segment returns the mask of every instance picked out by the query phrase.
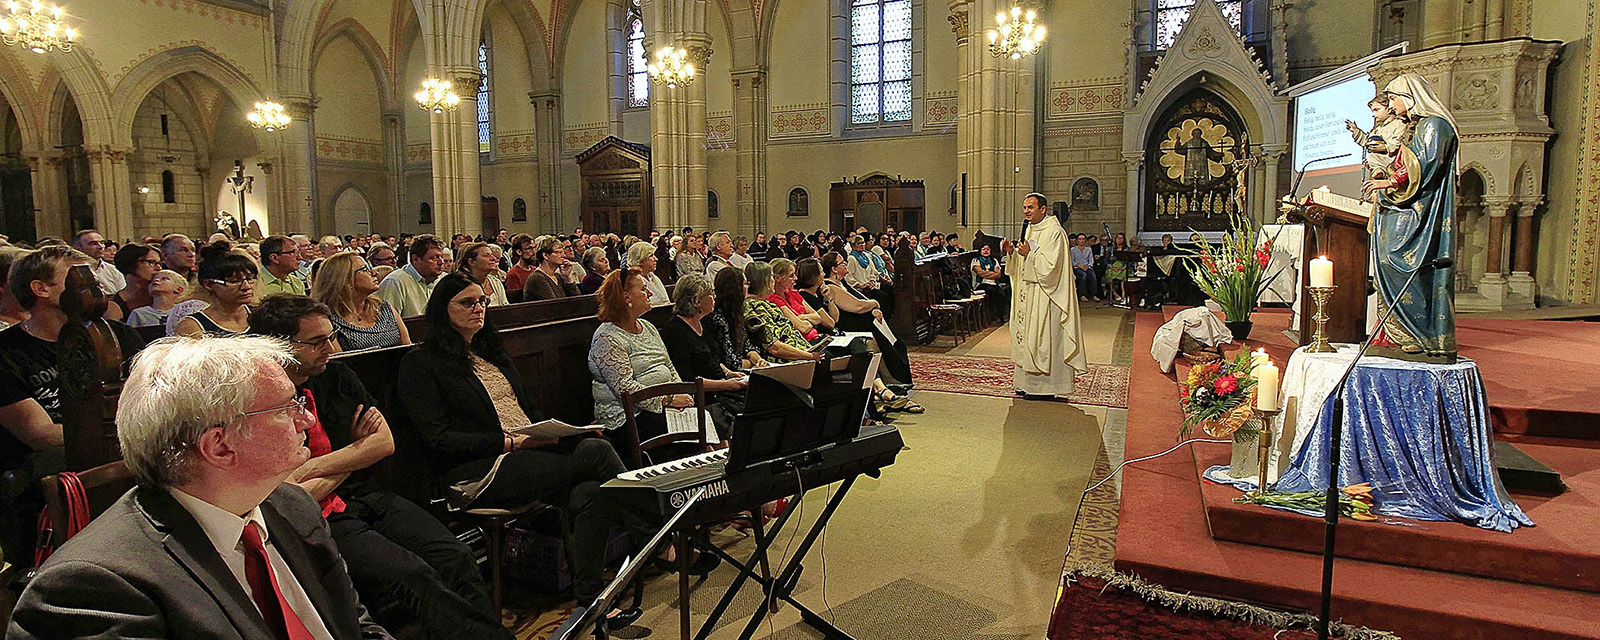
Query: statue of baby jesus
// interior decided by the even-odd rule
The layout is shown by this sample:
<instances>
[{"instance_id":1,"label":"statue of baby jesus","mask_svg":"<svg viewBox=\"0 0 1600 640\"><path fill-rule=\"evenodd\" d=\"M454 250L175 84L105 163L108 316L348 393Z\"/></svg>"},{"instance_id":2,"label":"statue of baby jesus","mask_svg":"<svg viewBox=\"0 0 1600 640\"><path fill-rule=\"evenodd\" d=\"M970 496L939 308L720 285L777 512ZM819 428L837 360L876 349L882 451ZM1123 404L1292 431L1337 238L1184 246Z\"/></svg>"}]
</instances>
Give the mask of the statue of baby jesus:
<instances>
[{"instance_id":1,"label":"statue of baby jesus","mask_svg":"<svg viewBox=\"0 0 1600 640\"><path fill-rule=\"evenodd\" d=\"M1346 120L1346 127L1351 133L1355 142L1367 150L1364 160L1364 164L1368 171L1371 179L1381 179L1389 176L1394 160L1394 155L1404 143L1408 130L1406 119L1397 116L1388 104L1379 96L1367 102L1374 119L1374 126L1371 132L1362 131L1355 121Z\"/></svg>"}]
</instances>

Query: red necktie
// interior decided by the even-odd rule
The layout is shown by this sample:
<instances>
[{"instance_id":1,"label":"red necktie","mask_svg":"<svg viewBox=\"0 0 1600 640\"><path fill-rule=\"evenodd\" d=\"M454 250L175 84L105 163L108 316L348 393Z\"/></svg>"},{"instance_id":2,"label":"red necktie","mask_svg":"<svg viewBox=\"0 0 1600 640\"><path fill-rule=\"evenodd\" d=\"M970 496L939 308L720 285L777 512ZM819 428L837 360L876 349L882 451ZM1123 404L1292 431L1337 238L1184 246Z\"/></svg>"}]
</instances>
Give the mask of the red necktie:
<instances>
[{"instance_id":1,"label":"red necktie","mask_svg":"<svg viewBox=\"0 0 1600 640\"><path fill-rule=\"evenodd\" d=\"M241 541L245 549L245 570L253 598L268 626L278 640L313 640L313 636L287 602L275 579L258 526L253 522L249 522L244 529Z\"/></svg>"}]
</instances>

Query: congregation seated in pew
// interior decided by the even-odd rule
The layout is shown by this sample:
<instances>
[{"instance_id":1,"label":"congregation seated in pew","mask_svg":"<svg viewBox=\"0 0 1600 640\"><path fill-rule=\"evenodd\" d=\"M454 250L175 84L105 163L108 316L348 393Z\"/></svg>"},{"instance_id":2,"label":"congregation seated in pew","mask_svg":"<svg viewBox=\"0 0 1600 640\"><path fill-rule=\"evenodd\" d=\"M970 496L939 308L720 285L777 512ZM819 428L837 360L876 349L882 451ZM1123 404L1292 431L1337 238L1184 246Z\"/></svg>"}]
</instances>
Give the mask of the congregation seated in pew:
<instances>
[{"instance_id":1,"label":"congregation seated in pew","mask_svg":"<svg viewBox=\"0 0 1600 640\"><path fill-rule=\"evenodd\" d=\"M733 419L743 408L743 391L749 384L744 373L724 367L722 355L728 351L726 325L718 321L713 313L717 304L717 295L710 280L703 276L690 275L678 280L673 291L673 317L658 330L679 380L702 379L711 416L719 430L726 433Z\"/></svg>"},{"instance_id":2,"label":"congregation seated in pew","mask_svg":"<svg viewBox=\"0 0 1600 640\"><path fill-rule=\"evenodd\" d=\"M412 238L408 249L409 261L405 266L391 273L380 282L379 297L392 305L402 318L423 315L434 285L446 268L447 260L444 245L438 238L430 234L422 234Z\"/></svg>"},{"instance_id":3,"label":"congregation seated in pew","mask_svg":"<svg viewBox=\"0 0 1600 640\"><path fill-rule=\"evenodd\" d=\"M667 304L670 300L663 278L658 273L658 268L662 263L661 252L648 242L636 242L628 248L626 257L627 261L625 267L637 269L642 277L648 297L648 301L650 305ZM670 266L670 257L664 262Z\"/></svg>"},{"instance_id":4,"label":"congregation seated in pew","mask_svg":"<svg viewBox=\"0 0 1600 640\"><path fill-rule=\"evenodd\" d=\"M273 294L263 299L250 315L250 333L285 340L293 358L284 368L311 418L305 441L311 457L285 478L317 499L334 541L363 602L385 627L397 629L412 621L439 637L445 629L460 638L512 638L495 610L471 549L426 510L381 486L369 469L395 452L394 437L378 403L347 364L328 359L339 350L341 330L335 326L333 310L315 299L293 294ZM331 258L322 275L335 263L362 261L358 254L346 253Z\"/></svg>"},{"instance_id":5,"label":"congregation seated in pew","mask_svg":"<svg viewBox=\"0 0 1600 640\"><path fill-rule=\"evenodd\" d=\"M604 247L590 247L583 252L581 258L581 265L587 273L579 284L579 293L583 295L594 294L603 282L605 277L612 269L612 263Z\"/></svg>"},{"instance_id":6,"label":"congregation seated in pew","mask_svg":"<svg viewBox=\"0 0 1600 640\"><path fill-rule=\"evenodd\" d=\"M527 276L523 290L523 299L527 301L548 300L581 295L579 282L572 278L565 246L560 239L554 236L543 236L534 244L534 270Z\"/></svg>"},{"instance_id":7,"label":"congregation seated in pew","mask_svg":"<svg viewBox=\"0 0 1600 640\"><path fill-rule=\"evenodd\" d=\"M544 417L520 382L522 378L486 316L488 301L481 287L466 274L455 272L440 277L426 308L427 339L403 357L399 373L400 401L428 452L428 460L447 500L455 507L518 507L537 500L564 506L573 525L568 543L573 559L573 591L579 602L589 603L603 588L604 550L613 525L625 526L642 543L654 530L640 515L618 508L599 492L599 485L626 469L608 439L576 436L557 440L541 440L508 432ZM616 614L619 628L639 616L637 609Z\"/></svg>"},{"instance_id":8,"label":"congregation seated in pew","mask_svg":"<svg viewBox=\"0 0 1600 640\"><path fill-rule=\"evenodd\" d=\"M494 252L498 245L482 242L469 242L460 246L456 254L456 270L467 274L483 288L485 294L490 300L490 306L503 306L509 304L503 272L500 271L501 255Z\"/></svg>"},{"instance_id":9,"label":"congregation seated in pew","mask_svg":"<svg viewBox=\"0 0 1600 640\"><path fill-rule=\"evenodd\" d=\"M259 275L259 268L249 256L235 249L230 241L222 240L207 245L200 249L196 283L190 290L191 301L201 302L191 312L180 304L170 312L168 322L170 334L194 337L205 336L229 336L241 334L248 329L248 317Z\"/></svg>"},{"instance_id":10,"label":"congregation seated in pew","mask_svg":"<svg viewBox=\"0 0 1600 640\"><path fill-rule=\"evenodd\" d=\"M642 316L651 309L642 274L635 268L610 273L597 293L600 325L593 335L587 360L595 409L595 419L607 432L607 436L614 444L626 445L624 431L628 417L623 402L623 396L657 384L681 382L659 330ZM634 417L640 441L667 434L668 426L665 411L669 408L685 408L694 406L696 400L691 396L678 394L666 397L648 399L637 405Z\"/></svg>"}]
</instances>

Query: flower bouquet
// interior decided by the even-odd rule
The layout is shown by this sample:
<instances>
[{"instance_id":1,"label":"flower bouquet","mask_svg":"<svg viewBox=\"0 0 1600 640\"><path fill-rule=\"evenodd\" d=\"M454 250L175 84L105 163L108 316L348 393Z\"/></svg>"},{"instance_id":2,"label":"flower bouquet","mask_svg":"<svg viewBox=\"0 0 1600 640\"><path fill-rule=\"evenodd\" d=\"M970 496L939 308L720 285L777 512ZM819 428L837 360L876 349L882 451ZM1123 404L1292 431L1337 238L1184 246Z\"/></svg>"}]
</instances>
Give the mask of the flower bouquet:
<instances>
[{"instance_id":1,"label":"flower bouquet","mask_svg":"<svg viewBox=\"0 0 1600 640\"><path fill-rule=\"evenodd\" d=\"M1313 491L1301 492L1279 492L1267 491L1263 493L1252 493L1236 498L1234 502L1245 503L1253 503L1271 507L1279 507L1303 511L1321 511L1325 504L1325 493ZM1342 488L1339 498L1341 514L1356 520L1367 521L1374 521L1378 519L1372 512L1371 485L1364 482Z\"/></svg>"},{"instance_id":2,"label":"flower bouquet","mask_svg":"<svg viewBox=\"0 0 1600 640\"><path fill-rule=\"evenodd\" d=\"M1248 322L1260 298L1282 267L1268 274L1276 234L1262 243L1263 228L1247 215L1235 213L1231 217L1231 229L1218 244L1213 244L1201 237L1198 249L1192 250L1193 257L1188 257L1190 273L1197 286L1221 306L1228 322Z\"/></svg>"},{"instance_id":3,"label":"flower bouquet","mask_svg":"<svg viewBox=\"0 0 1600 640\"><path fill-rule=\"evenodd\" d=\"M1230 437L1253 416L1256 380L1251 374L1254 364L1251 353L1242 350L1232 361L1221 360L1191 367L1185 381L1179 384L1180 392L1179 402L1185 417L1179 437L1184 438L1197 426L1212 437Z\"/></svg>"}]
</instances>

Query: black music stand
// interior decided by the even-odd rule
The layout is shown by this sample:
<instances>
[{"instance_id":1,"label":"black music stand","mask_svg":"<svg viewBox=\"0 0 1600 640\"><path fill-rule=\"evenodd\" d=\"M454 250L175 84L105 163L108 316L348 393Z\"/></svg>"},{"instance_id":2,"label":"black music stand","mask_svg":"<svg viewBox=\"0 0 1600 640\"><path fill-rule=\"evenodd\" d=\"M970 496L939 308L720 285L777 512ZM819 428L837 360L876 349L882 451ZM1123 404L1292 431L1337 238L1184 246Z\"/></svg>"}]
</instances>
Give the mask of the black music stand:
<instances>
[{"instance_id":1,"label":"black music stand","mask_svg":"<svg viewBox=\"0 0 1600 640\"><path fill-rule=\"evenodd\" d=\"M677 526L680 520L705 493L703 487L686 501L684 505L657 531L632 560L625 565L587 608L580 608L551 635L552 640L575 640L585 634L588 630L593 629L595 637L602 640L609 638L610 630L606 625L604 616L638 575L649 559Z\"/></svg>"},{"instance_id":2,"label":"black music stand","mask_svg":"<svg viewBox=\"0 0 1600 640\"><path fill-rule=\"evenodd\" d=\"M790 476L798 488L791 504L797 504L812 487L803 485L807 468L820 463L823 450L859 437L879 354L866 353L817 362L810 386L804 389L762 376L752 374L744 412L733 423L727 469L732 483L735 471L765 468L774 478ZM755 567L797 510L790 507L760 539L750 558L742 561L713 545L710 550L740 572L696 634L695 640L705 640L749 579L757 582L767 594L763 605L752 615L738 638L750 640L764 619L776 611L777 600L789 603L800 612L804 623L834 640L854 639L792 597L802 571L801 560L808 554L856 479L855 475L844 480L805 535L795 553L774 579L758 574ZM865 472L877 477L877 470Z\"/></svg>"}]
</instances>

